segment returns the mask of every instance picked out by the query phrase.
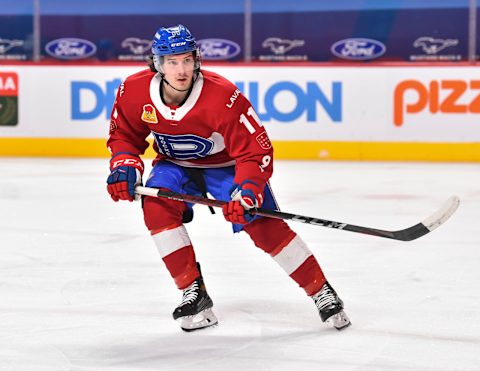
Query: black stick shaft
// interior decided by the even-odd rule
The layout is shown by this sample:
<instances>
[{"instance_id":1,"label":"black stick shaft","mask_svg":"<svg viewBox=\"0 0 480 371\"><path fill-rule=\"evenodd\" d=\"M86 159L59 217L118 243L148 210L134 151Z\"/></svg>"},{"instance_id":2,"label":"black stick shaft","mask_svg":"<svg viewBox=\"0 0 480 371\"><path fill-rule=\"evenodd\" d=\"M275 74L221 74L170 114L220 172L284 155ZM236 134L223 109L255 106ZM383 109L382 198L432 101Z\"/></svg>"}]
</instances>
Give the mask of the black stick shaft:
<instances>
[{"instance_id":1,"label":"black stick shaft","mask_svg":"<svg viewBox=\"0 0 480 371\"><path fill-rule=\"evenodd\" d=\"M340 222L294 214L273 210L259 208L249 211L251 214L255 215L286 220L290 220L329 228L342 230L369 235L403 241L410 241L418 238L432 231L421 222L411 227L397 231L389 231L366 227ZM159 189L137 186L136 193L148 196L167 198L172 200L184 202L204 205L221 208L229 202L196 196L176 193L176 192Z\"/></svg>"}]
</instances>

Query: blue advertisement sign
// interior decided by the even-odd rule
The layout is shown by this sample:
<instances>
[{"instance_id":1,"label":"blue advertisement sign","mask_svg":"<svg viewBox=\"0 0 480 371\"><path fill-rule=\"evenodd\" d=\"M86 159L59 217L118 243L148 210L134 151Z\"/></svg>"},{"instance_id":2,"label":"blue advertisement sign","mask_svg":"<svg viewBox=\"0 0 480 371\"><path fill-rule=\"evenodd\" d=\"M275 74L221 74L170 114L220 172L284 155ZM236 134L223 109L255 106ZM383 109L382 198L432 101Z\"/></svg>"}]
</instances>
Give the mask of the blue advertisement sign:
<instances>
[{"instance_id":1,"label":"blue advertisement sign","mask_svg":"<svg viewBox=\"0 0 480 371\"><path fill-rule=\"evenodd\" d=\"M16 61L31 60L33 52L33 31L32 16L19 15L14 17L10 16L0 15L0 61Z\"/></svg>"},{"instance_id":2,"label":"blue advertisement sign","mask_svg":"<svg viewBox=\"0 0 480 371\"><path fill-rule=\"evenodd\" d=\"M342 102L343 90L341 81L332 82L329 86L321 88L317 81L308 81L306 85L297 83L293 80L283 80L271 84L258 81L239 81L235 83L241 91L247 90L247 97L254 107L261 121L266 122L274 120L280 123L289 123L306 114L307 122L314 124L319 122L318 117L319 110L323 111L333 123L338 124L342 123L342 113L343 107ZM92 120L102 116L108 120L115 98L117 89L122 82L121 78L114 78L101 85L93 81L72 81L71 86L71 120ZM286 112L284 107L279 107L276 97L287 92L293 96L295 103L291 110ZM94 98L94 104L86 107L82 104L85 95Z\"/></svg>"},{"instance_id":3,"label":"blue advertisement sign","mask_svg":"<svg viewBox=\"0 0 480 371\"><path fill-rule=\"evenodd\" d=\"M158 16L142 15L106 15L101 17L64 15L51 15L42 17L43 21L42 34L44 42L42 49L42 56L46 59L67 59L64 55L52 52L52 48L58 50L59 44L52 46L52 41L70 39L74 38L83 40L79 48L85 47L83 54L76 56L85 59L104 61L145 61L150 53L153 37L158 28L162 26L172 26L180 23L186 25L195 36L204 55L204 60L218 60L239 61L243 60L243 31L237 32L243 29L243 15L239 14L225 15L203 15ZM77 49L77 46L69 45L70 50ZM92 44L96 47L86 47Z\"/></svg>"},{"instance_id":4,"label":"blue advertisement sign","mask_svg":"<svg viewBox=\"0 0 480 371\"><path fill-rule=\"evenodd\" d=\"M252 46L253 60L266 61L363 62L374 61L458 61L468 59L468 8L439 8L437 9L405 9L359 10L283 13L259 13L253 15ZM284 25L297 25L288 27Z\"/></svg>"},{"instance_id":5,"label":"blue advertisement sign","mask_svg":"<svg viewBox=\"0 0 480 371\"><path fill-rule=\"evenodd\" d=\"M296 0L294 8L289 0L278 0L274 2L252 2L251 33L251 57L253 61L267 61L271 62L296 61L367 63L371 61L468 61L468 40L469 0L423 0L391 0L387 2L370 2L350 0L339 2L314 2L307 0ZM76 3L64 2L45 2L41 9L40 20L41 58L65 61L89 60L102 61L146 61L149 54L154 33L161 26L172 26L181 23L189 28L198 41L204 60L236 62L245 60L245 18L243 2L191 1L181 14L175 7L159 10L155 2L141 0L137 3L87 0L81 6ZM30 8L17 13L13 7L10 14L0 12L0 60L31 60L33 48L33 16ZM94 1L100 8L84 5ZM480 35L480 27L477 27L477 40ZM477 9L477 19L480 19L480 11Z\"/></svg>"}]
</instances>

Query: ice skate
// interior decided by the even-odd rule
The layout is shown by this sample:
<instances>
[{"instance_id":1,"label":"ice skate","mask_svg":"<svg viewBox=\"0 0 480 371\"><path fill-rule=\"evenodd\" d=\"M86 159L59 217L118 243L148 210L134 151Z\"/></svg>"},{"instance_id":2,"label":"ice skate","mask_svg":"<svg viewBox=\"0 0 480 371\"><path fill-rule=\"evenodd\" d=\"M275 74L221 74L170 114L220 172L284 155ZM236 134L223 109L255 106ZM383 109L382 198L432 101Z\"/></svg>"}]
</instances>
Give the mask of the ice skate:
<instances>
[{"instance_id":1,"label":"ice skate","mask_svg":"<svg viewBox=\"0 0 480 371\"><path fill-rule=\"evenodd\" d=\"M351 323L344 311L343 301L338 296L334 289L333 289L327 281L318 293L312 296L313 299L317 307L322 321L335 328L341 330L351 325Z\"/></svg>"},{"instance_id":2,"label":"ice skate","mask_svg":"<svg viewBox=\"0 0 480 371\"><path fill-rule=\"evenodd\" d=\"M211 308L213 307L213 303L206 290L202 275L189 286L183 290L182 302L176 307L172 315L174 319L180 321L180 326L183 330L188 332L216 325L218 321ZM198 268L200 272L200 267L198 264Z\"/></svg>"}]
</instances>

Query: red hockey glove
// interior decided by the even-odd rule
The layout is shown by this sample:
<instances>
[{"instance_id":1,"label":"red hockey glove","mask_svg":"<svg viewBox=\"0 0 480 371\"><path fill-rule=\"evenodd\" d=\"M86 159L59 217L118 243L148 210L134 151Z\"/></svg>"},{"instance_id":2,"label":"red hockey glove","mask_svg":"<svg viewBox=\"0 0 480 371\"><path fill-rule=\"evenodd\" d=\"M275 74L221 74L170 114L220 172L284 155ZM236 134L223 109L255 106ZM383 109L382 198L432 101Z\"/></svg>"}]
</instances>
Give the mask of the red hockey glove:
<instances>
[{"instance_id":1,"label":"red hockey glove","mask_svg":"<svg viewBox=\"0 0 480 371\"><path fill-rule=\"evenodd\" d=\"M135 192L135 186L141 184L142 184L142 178L144 167L142 160L138 157L127 153L121 153L114 156L110 161L110 168L111 172L107 179L107 190L114 201L123 200L133 201L136 197Z\"/></svg>"},{"instance_id":2,"label":"red hockey glove","mask_svg":"<svg viewBox=\"0 0 480 371\"><path fill-rule=\"evenodd\" d=\"M227 204L223 206L223 211L225 219L231 223L240 224L249 224L255 216L248 213L248 210L260 207L263 201L263 197L262 193L258 192L258 184L249 181L245 181L240 185L234 184L231 190L231 201Z\"/></svg>"}]
</instances>

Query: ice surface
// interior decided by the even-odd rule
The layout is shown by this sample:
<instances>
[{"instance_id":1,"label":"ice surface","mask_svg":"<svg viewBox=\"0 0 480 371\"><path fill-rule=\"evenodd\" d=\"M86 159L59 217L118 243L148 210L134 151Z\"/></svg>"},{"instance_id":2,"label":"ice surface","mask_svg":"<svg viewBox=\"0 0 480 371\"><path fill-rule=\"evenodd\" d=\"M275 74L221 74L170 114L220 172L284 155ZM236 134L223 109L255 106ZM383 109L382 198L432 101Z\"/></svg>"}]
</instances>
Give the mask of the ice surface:
<instances>
[{"instance_id":1,"label":"ice surface","mask_svg":"<svg viewBox=\"0 0 480 371\"><path fill-rule=\"evenodd\" d=\"M206 207L197 205L195 221L187 225L220 323L217 327L185 334L171 318L171 312L181 298L166 270L144 226L140 203L113 203L106 193L107 159L10 159L2 158L0 171L0 370L100 370L480 370L480 166L476 164L313 162L277 162L272 184L283 211L383 229L401 229L422 221L454 193L462 199L460 207L450 220L430 234L411 242L401 242L293 222L289 223L304 239L319 261L327 277L344 301L353 325L342 332L327 328L320 320L313 303L269 256L258 250L245 234L233 235L220 213L211 216Z\"/></svg>"}]
</instances>

